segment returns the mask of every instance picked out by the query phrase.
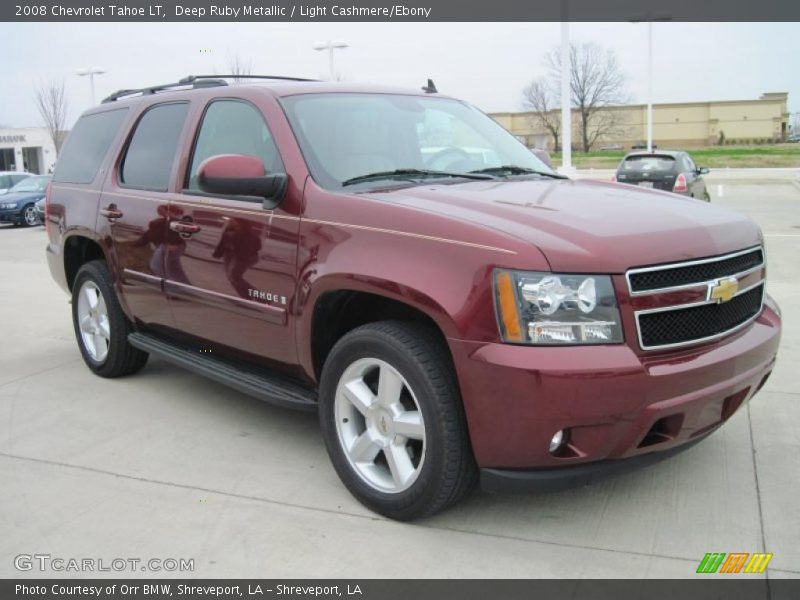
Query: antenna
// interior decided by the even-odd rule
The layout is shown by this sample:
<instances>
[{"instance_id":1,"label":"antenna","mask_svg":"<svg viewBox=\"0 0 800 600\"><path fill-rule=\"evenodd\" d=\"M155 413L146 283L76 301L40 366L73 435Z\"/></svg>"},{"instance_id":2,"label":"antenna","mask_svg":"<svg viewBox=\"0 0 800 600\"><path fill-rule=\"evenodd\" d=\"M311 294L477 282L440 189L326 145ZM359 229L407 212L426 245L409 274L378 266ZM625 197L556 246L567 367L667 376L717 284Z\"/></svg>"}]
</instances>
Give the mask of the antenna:
<instances>
[{"instance_id":1,"label":"antenna","mask_svg":"<svg viewBox=\"0 0 800 600\"><path fill-rule=\"evenodd\" d=\"M431 78L427 78L427 85L422 87L421 90L427 93L438 93L438 89L436 88L435 84Z\"/></svg>"}]
</instances>

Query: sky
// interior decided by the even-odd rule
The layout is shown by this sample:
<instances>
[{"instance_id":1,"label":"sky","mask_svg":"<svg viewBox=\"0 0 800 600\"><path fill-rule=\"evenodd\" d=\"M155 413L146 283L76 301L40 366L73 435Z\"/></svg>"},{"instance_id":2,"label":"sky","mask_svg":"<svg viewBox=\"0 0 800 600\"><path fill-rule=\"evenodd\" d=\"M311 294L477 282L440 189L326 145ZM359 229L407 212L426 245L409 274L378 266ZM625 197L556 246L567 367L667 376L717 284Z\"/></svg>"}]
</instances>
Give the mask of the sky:
<instances>
[{"instance_id":1,"label":"sky","mask_svg":"<svg viewBox=\"0 0 800 600\"><path fill-rule=\"evenodd\" d=\"M33 101L35 87L48 80L65 80L69 103L68 124L91 106L89 78L76 76L77 69L93 66L103 67L107 73L96 78L96 101L119 89L171 82L190 74L222 73L237 54L255 73L326 78L328 74L328 53L313 50L314 43L331 39L345 41L350 47L336 51L336 70L344 80L418 88L431 76L440 91L468 101L487 112L521 110L521 90L531 79L544 74L543 55L561 40L559 23L311 23L252 24L246 23L14 23L0 23L0 47L3 77L0 89L0 126L17 127L42 125ZM670 102L754 99L764 92L789 91L789 111L800 112L800 23L662 23L654 23L653 102ZM645 102L647 86L647 25L628 23L572 23L569 31L574 42L595 42L616 52L633 102Z\"/></svg>"}]
</instances>

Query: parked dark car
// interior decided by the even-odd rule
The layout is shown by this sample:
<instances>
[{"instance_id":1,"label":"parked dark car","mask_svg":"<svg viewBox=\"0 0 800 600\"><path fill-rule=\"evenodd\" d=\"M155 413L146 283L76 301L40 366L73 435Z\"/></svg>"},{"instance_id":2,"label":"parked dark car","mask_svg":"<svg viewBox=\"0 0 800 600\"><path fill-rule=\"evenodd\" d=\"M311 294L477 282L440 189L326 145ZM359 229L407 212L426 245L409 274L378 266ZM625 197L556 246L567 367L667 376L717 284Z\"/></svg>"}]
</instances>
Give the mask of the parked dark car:
<instances>
[{"instance_id":1,"label":"parked dark car","mask_svg":"<svg viewBox=\"0 0 800 600\"><path fill-rule=\"evenodd\" d=\"M619 166L615 175L615 180L621 183L626 183L648 188L668 191L703 200L711 201L703 175L709 173L709 169L704 167L697 167L689 154L682 151L672 151L660 150L651 152L632 152L625 156Z\"/></svg>"},{"instance_id":2,"label":"parked dark car","mask_svg":"<svg viewBox=\"0 0 800 600\"><path fill-rule=\"evenodd\" d=\"M37 214L35 206L36 202L44 198L51 176L31 176L14 185L8 192L0 197L0 222L12 223L16 226L22 225L28 227L41 223Z\"/></svg>"},{"instance_id":3,"label":"parked dark car","mask_svg":"<svg viewBox=\"0 0 800 600\"><path fill-rule=\"evenodd\" d=\"M35 203L35 211L40 224L44 225L46 214L46 199L47 198L43 197Z\"/></svg>"}]
</instances>

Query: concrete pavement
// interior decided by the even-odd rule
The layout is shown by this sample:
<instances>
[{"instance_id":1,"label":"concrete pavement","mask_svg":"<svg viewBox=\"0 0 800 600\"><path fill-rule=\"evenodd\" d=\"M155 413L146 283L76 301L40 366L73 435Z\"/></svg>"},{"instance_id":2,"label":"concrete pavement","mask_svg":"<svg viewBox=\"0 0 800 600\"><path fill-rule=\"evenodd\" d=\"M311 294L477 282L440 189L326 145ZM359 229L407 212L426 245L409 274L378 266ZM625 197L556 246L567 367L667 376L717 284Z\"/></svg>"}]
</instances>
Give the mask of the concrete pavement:
<instances>
[{"instance_id":1,"label":"concrete pavement","mask_svg":"<svg viewBox=\"0 0 800 600\"><path fill-rule=\"evenodd\" d=\"M83 366L74 341L67 298L48 277L42 229L0 228L0 289L2 293L0 378L0 577L42 576L15 571L13 560L17 554L45 553L64 558L194 558L197 577L691 577L705 552L774 552L768 577L800 577L800 513L796 510L800 489L800 389L794 372L800 360L800 265L800 192L791 182L725 185L723 197L712 200L750 215L760 223L766 235L770 291L783 308L785 329L778 365L763 391L719 432L689 451L649 469L574 491L530 496L498 496L476 492L460 506L418 524L398 524L376 516L357 503L341 485L329 463L313 416L271 407L154 359L136 376L110 382L94 376ZM125 573L124 576L162 576L170 573Z\"/></svg>"}]
</instances>

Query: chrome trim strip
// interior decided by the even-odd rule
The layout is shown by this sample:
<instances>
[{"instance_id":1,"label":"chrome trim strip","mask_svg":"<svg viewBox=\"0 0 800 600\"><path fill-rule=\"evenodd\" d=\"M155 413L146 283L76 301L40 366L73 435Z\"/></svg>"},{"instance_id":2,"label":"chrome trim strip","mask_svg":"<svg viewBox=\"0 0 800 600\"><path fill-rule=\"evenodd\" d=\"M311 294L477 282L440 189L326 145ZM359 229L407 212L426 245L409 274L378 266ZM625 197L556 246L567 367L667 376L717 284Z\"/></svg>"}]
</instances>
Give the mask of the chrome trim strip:
<instances>
[{"instance_id":1,"label":"chrome trim strip","mask_svg":"<svg viewBox=\"0 0 800 600\"><path fill-rule=\"evenodd\" d=\"M123 282L128 283L135 282L135 283L147 285L154 288L161 289L162 278L149 274L127 268L123 268L122 275L123 273Z\"/></svg>"},{"instance_id":2,"label":"chrome trim strip","mask_svg":"<svg viewBox=\"0 0 800 600\"><path fill-rule=\"evenodd\" d=\"M642 267L629 269L625 274L629 293L632 296L650 295L685 289L707 285L708 281L713 281L715 278L700 282L650 290L637 291L633 291L630 278L631 275L641 273L666 270L718 262L753 252L760 249L762 253L762 262L758 265L747 270L728 276L734 276L738 278L761 268L765 267L765 255L763 246L759 245L747 249L711 258L672 263L648 267Z\"/></svg>"},{"instance_id":3,"label":"chrome trim strip","mask_svg":"<svg viewBox=\"0 0 800 600\"><path fill-rule=\"evenodd\" d=\"M718 303L714 301L708 301L648 309L637 311L634 312L637 332L637 336L640 348L644 350L663 349L682 347L699 344L721 338L737 331L743 328L759 317L763 311L764 304L766 296L765 284L766 280L762 280L757 283L737 292L733 297L734 298L750 291L760 286L763 288L761 298L761 303L759 309L752 317L728 330L709 336L675 343L646 346L642 339L640 321L640 316L653 313L681 310L701 306Z\"/></svg>"}]
</instances>

